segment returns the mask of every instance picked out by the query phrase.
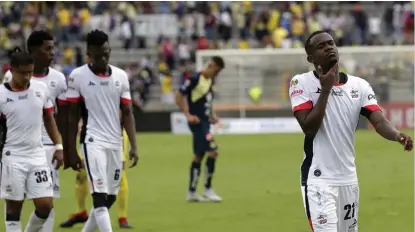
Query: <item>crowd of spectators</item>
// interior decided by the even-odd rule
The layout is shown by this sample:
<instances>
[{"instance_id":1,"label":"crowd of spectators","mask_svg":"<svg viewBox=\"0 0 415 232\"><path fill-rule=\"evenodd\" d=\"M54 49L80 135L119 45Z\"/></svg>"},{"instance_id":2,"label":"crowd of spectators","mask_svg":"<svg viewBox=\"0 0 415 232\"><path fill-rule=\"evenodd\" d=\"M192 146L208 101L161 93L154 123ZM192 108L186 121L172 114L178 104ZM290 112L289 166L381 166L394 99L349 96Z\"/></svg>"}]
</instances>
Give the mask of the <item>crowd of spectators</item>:
<instances>
[{"instance_id":1,"label":"crowd of spectators","mask_svg":"<svg viewBox=\"0 0 415 232\"><path fill-rule=\"evenodd\" d=\"M181 81L192 75L196 50L237 48L241 49L258 48L280 48L303 47L306 38L313 30L328 30L335 38L338 46L378 45L385 44L414 44L414 19L413 2L389 2L379 3L375 9L368 7L371 3L345 2L332 3L310 2L256 2L252 1L234 2L229 1L213 2L180 1L168 2L42 2L15 2L0 2L0 48L0 57L6 57L11 49L16 46L24 46L25 39L33 29L42 29L50 31L55 35L58 46L56 67L67 73L84 62L84 53L79 46L73 46L78 42L82 42L85 33L94 28L103 29L121 44L118 48L113 46L113 49L153 49L155 56L146 57L132 64L116 64L126 68L131 75L131 81L141 101L137 101L137 106L148 101L148 89L152 83L160 83L163 101L172 102L171 92L174 80L178 75ZM138 15L150 14L176 14L178 21L178 34L171 38L160 33L157 38L146 38L146 34L134 18Z\"/></svg>"}]
</instances>

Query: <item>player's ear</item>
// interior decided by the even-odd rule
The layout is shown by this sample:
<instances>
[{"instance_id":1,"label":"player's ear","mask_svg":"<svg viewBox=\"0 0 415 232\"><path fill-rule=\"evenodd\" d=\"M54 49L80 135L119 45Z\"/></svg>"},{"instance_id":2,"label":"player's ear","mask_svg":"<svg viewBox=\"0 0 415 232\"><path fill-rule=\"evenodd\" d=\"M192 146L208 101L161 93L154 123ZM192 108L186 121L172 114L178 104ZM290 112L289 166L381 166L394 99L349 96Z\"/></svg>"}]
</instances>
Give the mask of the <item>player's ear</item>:
<instances>
[{"instance_id":1,"label":"player's ear","mask_svg":"<svg viewBox=\"0 0 415 232\"><path fill-rule=\"evenodd\" d=\"M314 59L312 55L307 55L307 61L310 63L314 63Z\"/></svg>"}]
</instances>

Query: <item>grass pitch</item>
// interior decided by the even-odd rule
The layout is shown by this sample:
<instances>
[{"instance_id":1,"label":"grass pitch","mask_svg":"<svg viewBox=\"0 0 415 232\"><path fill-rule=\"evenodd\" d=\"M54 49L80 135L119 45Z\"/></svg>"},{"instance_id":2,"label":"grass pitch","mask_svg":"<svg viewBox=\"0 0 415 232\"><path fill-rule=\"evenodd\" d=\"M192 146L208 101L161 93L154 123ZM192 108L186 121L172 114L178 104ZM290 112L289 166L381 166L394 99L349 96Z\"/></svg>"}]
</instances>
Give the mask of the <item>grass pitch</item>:
<instances>
[{"instance_id":1,"label":"grass pitch","mask_svg":"<svg viewBox=\"0 0 415 232\"><path fill-rule=\"evenodd\" d=\"M128 174L130 194L129 221L135 228L129 231L152 232L213 232L270 232L274 231L289 232L310 232L305 215L300 190L300 166L303 157L302 148L303 135L299 134L249 135L225 135L216 137L220 148L220 156L213 184L216 190L225 200L221 203L187 203L185 199L188 182L189 167L192 156L190 136L176 136L169 134L140 134L139 140L141 159L139 165L134 169L129 169ZM414 160L413 153L405 153L400 145L384 140L373 131L358 131L356 141L357 161L361 192L359 214L359 231L387 232L392 231L407 232L414 231ZM62 199L55 201L56 227L55 231L81 231L82 225L69 229L60 229L57 225L75 211L74 192L75 173L71 171L62 171L61 176ZM29 214L34 208L28 201L24 206L23 225L26 225ZM117 223L117 204L111 210L114 231L119 231ZM0 210L0 219L4 220L3 210ZM0 231L5 231L2 224ZM88 207L92 205L89 199Z\"/></svg>"}]
</instances>

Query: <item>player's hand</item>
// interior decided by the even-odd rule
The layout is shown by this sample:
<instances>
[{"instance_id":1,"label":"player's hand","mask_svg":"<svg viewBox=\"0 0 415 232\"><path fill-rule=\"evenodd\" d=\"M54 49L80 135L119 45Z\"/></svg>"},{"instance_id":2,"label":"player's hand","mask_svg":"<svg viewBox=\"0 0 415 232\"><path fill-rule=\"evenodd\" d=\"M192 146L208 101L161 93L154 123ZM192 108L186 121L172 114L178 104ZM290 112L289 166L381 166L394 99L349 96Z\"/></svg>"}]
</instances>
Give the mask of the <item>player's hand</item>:
<instances>
[{"instance_id":1,"label":"player's hand","mask_svg":"<svg viewBox=\"0 0 415 232\"><path fill-rule=\"evenodd\" d=\"M138 154L137 149L132 149L134 148L130 149L129 156L129 160L134 162L132 164L130 167L131 168L136 166L139 160L139 158Z\"/></svg>"},{"instance_id":2,"label":"player's hand","mask_svg":"<svg viewBox=\"0 0 415 232\"><path fill-rule=\"evenodd\" d=\"M321 66L318 66L318 70L317 71L319 78L320 83L322 88L322 90L329 91L331 90L336 80L338 75L339 67L338 63L335 63L326 74L323 74L323 71Z\"/></svg>"},{"instance_id":3,"label":"player's hand","mask_svg":"<svg viewBox=\"0 0 415 232\"><path fill-rule=\"evenodd\" d=\"M187 118L187 122L188 120L189 124L193 125L201 123L200 122L200 120L197 116L193 115L188 115Z\"/></svg>"},{"instance_id":4,"label":"player's hand","mask_svg":"<svg viewBox=\"0 0 415 232\"><path fill-rule=\"evenodd\" d=\"M57 165L55 167L57 171L63 164L63 150L56 150L53 156L52 160L52 164L53 164Z\"/></svg>"},{"instance_id":5,"label":"player's hand","mask_svg":"<svg viewBox=\"0 0 415 232\"><path fill-rule=\"evenodd\" d=\"M209 120L210 123L213 124L219 124L220 123L220 119L215 115L213 115Z\"/></svg>"},{"instance_id":6,"label":"player's hand","mask_svg":"<svg viewBox=\"0 0 415 232\"><path fill-rule=\"evenodd\" d=\"M396 141L397 141L402 145L404 146L404 150L410 152L408 151L412 151L413 147L413 142L412 138L408 135L404 133L398 133L396 137Z\"/></svg>"},{"instance_id":7,"label":"player's hand","mask_svg":"<svg viewBox=\"0 0 415 232\"><path fill-rule=\"evenodd\" d=\"M82 160L80 159L78 154L76 150L72 153L76 153L69 157L68 158L68 162L65 162L64 165L64 169L72 168L75 171L79 171L84 168L84 166Z\"/></svg>"}]
</instances>

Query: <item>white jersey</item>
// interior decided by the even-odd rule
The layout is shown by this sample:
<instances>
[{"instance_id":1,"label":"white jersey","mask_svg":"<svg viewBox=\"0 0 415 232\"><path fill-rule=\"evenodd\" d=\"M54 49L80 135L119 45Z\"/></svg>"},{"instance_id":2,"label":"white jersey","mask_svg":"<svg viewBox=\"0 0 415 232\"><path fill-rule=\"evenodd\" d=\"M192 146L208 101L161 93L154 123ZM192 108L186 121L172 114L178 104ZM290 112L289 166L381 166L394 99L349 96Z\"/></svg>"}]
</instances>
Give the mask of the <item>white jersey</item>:
<instances>
[{"instance_id":1,"label":"white jersey","mask_svg":"<svg viewBox=\"0 0 415 232\"><path fill-rule=\"evenodd\" d=\"M321 127L314 138L305 137L304 144L304 153L305 157L301 169L302 185L326 183L332 185L348 185L357 183L357 176L355 162L355 151L354 147L355 133L359 119L359 113L368 117L372 111L380 110L374 93L369 83L361 78L341 73L340 76L343 84L337 85L332 88L332 92L328 99L324 118ZM293 111L295 112L299 110L310 109L316 104L319 98L321 90L321 86L319 81L313 71L294 76L291 82L289 92Z\"/></svg>"},{"instance_id":2,"label":"white jersey","mask_svg":"<svg viewBox=\"0 0 415 232\"><path fill-rule=\"evenodd\" d=\"M91 143L98 144L104 147L112 149L119 149L122 145L122 135L120 119L120 104L127 104L131 102L130 89L128 79L126 72L114 66L110 65L111 75L104 77L95 75L87 64L73 70L68 79L68 89L66 93L66 98L68 102L77 102L81 96L85 103L88 117L86 121L86 130L85 143Z\"/></svg>"},{"instance_id":3,"label":"white jersey","mask_svg":"<svg viewBox=\"0 0 415 232\"><path fill-rule=\"evenodd\" d=\"M54 106L56 106L56 101L58 101L62 104L65 100L65 93L67 88L66 79L64 74L54 69L49 67L49 73L45 76L32 76L32 80L40 81L47 85L49 92L51 101ZM54 145L48 134L44 126L42 126L42 138L43 144L48 145ZM12 74L9 70L4 76L3 83L9 82L12 78ZM55 110L56 113L56 107Z\"/></svg>"},{"instance_id":4,"label":"white jersey","mask_svg":"<svg viewBox=\"0 0 415 232\"><path fill-rule=\"evenodd\" d=\"M42 156L41 158L46 159L42 142L41 137L43 121L43 114L44 110L53 111L53 105L50 99L47 86L43 83L31 80L29 88L27 90L16 92L12 91L9 84L7 83L0 85L0 110L2 114L2 118L5 122L6 127L5 142L3 150L3 155L12 157L13 156L26 157L31 158L35 156Z\"/></svg>"}]
</instances>

